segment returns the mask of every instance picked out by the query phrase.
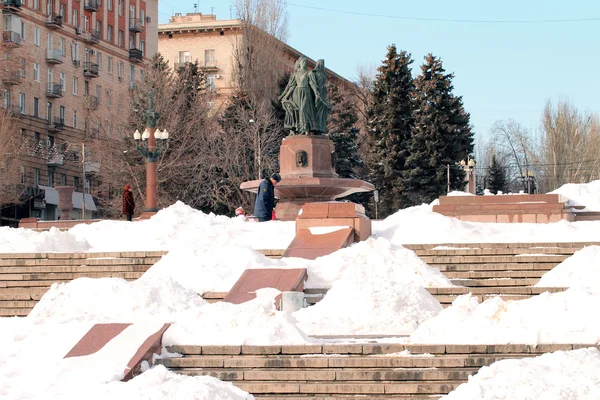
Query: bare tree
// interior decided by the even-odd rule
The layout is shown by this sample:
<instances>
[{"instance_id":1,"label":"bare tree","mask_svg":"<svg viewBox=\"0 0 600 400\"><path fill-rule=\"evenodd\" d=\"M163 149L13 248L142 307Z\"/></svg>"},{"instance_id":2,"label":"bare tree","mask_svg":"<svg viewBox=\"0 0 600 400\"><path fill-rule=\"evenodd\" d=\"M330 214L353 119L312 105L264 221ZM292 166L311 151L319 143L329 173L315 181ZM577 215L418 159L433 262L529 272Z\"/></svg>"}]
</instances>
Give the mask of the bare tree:
<instances>
[{"instance_id":1,"label":"bare tree","mask_svg":"<svg viewBox=\"0 0 600 400\"><path fill-rule=\"evenodd\" d=\"M21 181L20 163L18 161L21 156L20 134L18 136L16 118L10 109L0 111L0 206L10 204L20 203L23 199L24 186Z\"/></svg>"},{"instance_id":2,"label":"bare tree","mask_svg":"<svg viewBox=\"0 0 600 400\"><path fill-rule=\"evenodd\" d=\"M236 0L235 6L238 16L242 21L242 33L235 38L233 56L234 60L233 81L237 83L242 93L252 93L258 97L271 100L276 98L278 90L278 82L284 72L282 66L286 65L285 60L284 41L287 37L288 19L285 2L278 0Z\"/></svg>"},{"instance_id":3,"label":"bare tree","mask_svg":"<svg viewBox=\"0 0 600 400\"><path fill-rule=\"evenodd\" d=\"M566 183L584 183L599 177L600 161L600 135L598 114L581 114L566 98L553 105L549 100L544 109L542 117L542 133L540 139L540 151L538 157L542 168L544 179L544 189L549 191L557 188Z\"/></svg>"}]
</instances>

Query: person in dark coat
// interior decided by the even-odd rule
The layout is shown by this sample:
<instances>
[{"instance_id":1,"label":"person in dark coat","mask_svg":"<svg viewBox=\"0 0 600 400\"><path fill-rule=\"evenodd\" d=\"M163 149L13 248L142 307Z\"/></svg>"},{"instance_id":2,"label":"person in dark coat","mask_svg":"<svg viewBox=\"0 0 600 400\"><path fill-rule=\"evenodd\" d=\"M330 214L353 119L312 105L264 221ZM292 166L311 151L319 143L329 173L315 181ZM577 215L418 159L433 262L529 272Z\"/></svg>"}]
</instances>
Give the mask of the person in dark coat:
<instances>
[{"instance_id":1,"label":"person in dark coat","mask_svg":"<svg viewBox=\"0 0 600 400\"><path fill-rule=\"evenodd\" d=\"M126 215L128 221L132 221L132 217L134 213L135 207L135 203L131 186L129 185L125 185L122 200L122 207L123 207L122 211L124 215Z\"/></svg>"},{"instance_id":2,"label":"person in dark coat","mask_svg":"<svg viewBox=\"0 0 600 400\"><path fill-rule=\"evenodd\" d=\"M258 220L260 222L270 221L272 219L274 204L274 188L281 180L281 176L277 173L273 173L269 178L265 178L259 185L254 207L254 215Z\"/></svg>"}]
</instances>

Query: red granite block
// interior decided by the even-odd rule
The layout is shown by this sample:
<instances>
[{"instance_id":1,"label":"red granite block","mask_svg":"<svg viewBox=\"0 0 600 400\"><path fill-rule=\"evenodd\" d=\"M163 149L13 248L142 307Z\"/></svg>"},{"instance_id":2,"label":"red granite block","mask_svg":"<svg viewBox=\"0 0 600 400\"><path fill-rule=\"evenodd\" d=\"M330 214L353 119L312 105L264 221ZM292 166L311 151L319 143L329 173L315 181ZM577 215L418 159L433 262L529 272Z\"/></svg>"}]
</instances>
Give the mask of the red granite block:
<instances>
[{"instance_id":1,"label":"red granite block","mask_svg":"<svg viewBox=\"0 0 600 400\"><path fill-rule=\"evenodd\" d=\"M356 204L351 202L333 202L328 204L329 205L328 214L328 218L354 218L358 217L356 209Z\"/></svg>"},{"instance_id":2,"label":"red granite block","mask_svg":"<svg viewBox=\"0 0 600 400\"><path fill-rule=\"evenodd\" d=\"M152 360L153 354L160 354L162 345L162 337L165 331L170 327L170 323L165 323L158 331L150 335L138 349L136 353L128 363L125 372L125 376L122 381L127 381L140 374L143 361L145 361L152 365Z\"/></svg>"},{"instance_id":3,"label":"red granite block","mask_svg":"<svg viewBox=\"0 0 600 400\"><path fill-rule=\"evenodd\" d=\"M103 347L111 340L132 324L116 323L110 323L108 324L95 324L67 354L64 358L84 356L95 353Z\"/></svg>"},{"instance_id":4,"label":"red granite block","mask_svg":"<svg viewBox=\"0 0 600 400\"><path fill-rule=\"evenodd\" d=\"M239 304L257 297L255 295L256 290L264 288L274 288L280 291L304 291L303 284L307 277L307 270L303 268L301 269L247 269L244 272L226 296L222 300L235 304Z\"/></svg>"},{"instance_id":5,"label":"red granite block","mask_svg":"<svg viewBox=\"0 0 600 400\"><path fill-rule=\"evenodd\" d=\"M322 202L316 202L314 203L305 203L302 207L302 213L298 217L298 219L306 219L323 218L327 218L329 210L329 206L328 203Z\"/></svg>"}]
</instances>

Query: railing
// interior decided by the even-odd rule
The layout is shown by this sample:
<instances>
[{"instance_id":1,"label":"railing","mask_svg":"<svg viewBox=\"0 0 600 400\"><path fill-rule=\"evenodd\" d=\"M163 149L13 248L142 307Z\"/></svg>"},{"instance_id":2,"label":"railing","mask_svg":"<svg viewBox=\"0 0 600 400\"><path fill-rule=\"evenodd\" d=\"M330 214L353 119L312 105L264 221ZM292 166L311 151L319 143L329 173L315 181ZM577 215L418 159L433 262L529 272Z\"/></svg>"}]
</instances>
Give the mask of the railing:
<instances>
[{"instance_id":1,"label":"railing","mask_svg":"<svg viewBox=\"0 0 600 400\"><path fill-rule=\"evenodd\" d=\"M131 61L133 61L137 62L142 61L143 55L142 51L134 48L129 50L129 57Z\"/></svg>"},{"instance_id":2,"label":"railing","mask_svg":"<svg viewBox=\"0 0 600 400\"><path fill-rule=\"evenodd\" d=\"M2 82L6 85L16 85L20 83L21 81L21 73L19 72L5 72L2 76Z\"/></svg>"},{"instance_id":3,"label":"railing","mask_svg":"<svg viewBox=\"0 0 600 400\"><path fill-rule=\"evenodd\" d=\"M204 66L201 68L210 69L218 69L217 62L216 60L210 60L204 62Z\"/></svg>"},{"instance_id":4,"label":"railing","mask_svg":"<svg viewBox=\"0 0 600 400\"><path fill-rule=\"evenodd\" d=\"M135 18L130 18L129 29L130 31L135 32L141 32L143 28L143 24L142 20Z\"/></svg>"},{"instance_id":5,"label":"railing","mask_svg":"<svg viewBox=\"0 0 600 400\"><path fill-rule=\"evenodd\" d=\"M88 77L97 77L99 73L99 65L95 63L88 62L84 62L84 75Z\"/></svg>"},{"instance_id":6,"label":"railing","mask_svg":"<svg viewBox=\"0 0 600 400\"><path fill-rule=\"evenodd\" d=\"M85 42L92 43L98 43L100 39L100 32L96 30L91 30L91 31L83 33L82 37Z\"/></svg>"},{"instance_id":7,"label":"railing","mask_svg":"<svg viewBox=\"0 0 600 400\"><path fill-rule=\"evenodd\" d=\"M47 22L46 20L46 25L50 28L57 28L62 27L63 20L63 16L59 14L54 14L49 15Z\"/></svg>"},{"instance_id":8,"label":"railing","mask_svg":"<svg viewBox=\"0 0 600 400\"><path fill-rule=\"evenodd\" d=\"M47 56L46 58L47 62L56 64L61 63L62 63L62 54L61 50L57 49L48 49L47 52Z\"/></svg>"},{"instance_id":9,"label":"railing","mask_svg":"<svg viewBox=\"0 0 600 400\"><path fill-rule=\"evenodd\" d=\"M60 166L64 165L64 155L62 154L56 154L49 156L47 163L48 166Z\"/></svg>"},{"instance_id":10,"label":"railing","mask_svg":"<svg viewBox=\"0 0 600 400\"><path fill-rule=\"evenodd\" d=\"M85 174L94 174L92 173L98 174L100 171L101 163L99 162L86 162L84 165L84 170Z\"/></svg>"},{"instance_id":11,"label":"railing","mask_svg":"<svg viewBox=\"0 0 600 400\"><path fill-rule=\"evenodd\" d=\"M100 6L100 1L98 0L85 0L84 5L84 10L89 11L96 12L99 10Z\"/></svg>"},{"instance_id":12,"label":"railing","mask_svg":"<svg viewBox=\"0 0 600 400\"><path fill-rule=\"evenodd\" d=\"M46 93L48 97L56 98L57 97L62 97L62 86L59 82L58 84L50 82L49 84L48 82L48 87Z\"/></svg>"},{"instance_id":13,"label":"railing","mask_svg":"<svg viewBox=\"0 0 600 400\"><path fill-rule=\"evenodd\" d=\"M4 0L0 2L0 4L4 11L18 11L22 4L23 3L19 0Z\"/></svg>"},{"instance_id":14,"label":"railing","mask_svg":"<svg viewBox=\"0 0 600 400\"><path fill-rule=\"evenodd\" d=\"M53 122L49 122L48 126L48 130L52 132L56 132L64 130L65 123L63 118L58 117L54 117Z\"/></svg>"},{"instance_id":15,"label":"railing","mask_svg":"<svg viewBox=\"0 0 600 400\"><path fill-rule=\"evenodd\" d=\"M94 109L94 110L98 108L100 104L100 101L98 96L88 96L87 100L87 104L86 104L89 109Z\"/></svg>"},{"instance_id":16,"label":"railing","mask_svg":"<svg viewBox=\"0 0 600 400\"><path fill-rule=\"evenodd\" d=\"M4 31L3 34L3 41L5 45L7 45L20 46L21 42L21 36L19 33L11 31Z\"/></svg>"}]
</instances>

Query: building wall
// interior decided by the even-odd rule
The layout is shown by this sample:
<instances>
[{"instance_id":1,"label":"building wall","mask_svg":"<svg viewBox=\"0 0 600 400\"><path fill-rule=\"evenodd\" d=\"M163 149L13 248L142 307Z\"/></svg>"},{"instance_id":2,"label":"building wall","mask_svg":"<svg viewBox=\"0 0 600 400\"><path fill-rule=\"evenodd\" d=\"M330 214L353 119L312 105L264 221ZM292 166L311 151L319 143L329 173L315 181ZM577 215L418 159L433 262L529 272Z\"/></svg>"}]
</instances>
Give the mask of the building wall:
<instances>
[{"instance_id":1,"label":"building wall","mask_svg":"<svg viewBox=\"0 0 600 400\"><path fill-rule=\"evenodd\" d=\"M83 189L83 168L80 154L74 158L81 144L97 136L109 139L119 134L118 123L127 117L129 91L142 76L143 62L157 51L158 0L89 0L98 4L97 11L86 10L87 0L23 0L21 7L15 11L4 8L2 14L3 22L0 26L3 36L1 50L6 61L0 74L4 77L16 72L21 76L15 83L2 80L2 89L6 90L0 103L13 114L19 116L15 120L21 133L32 150L38 136L40 143L47 143L49 138L53 138L56 145L72 150L66 154L62 165L49 163L44 151L30 151L22 157L26 186L35 186L34 171L39 169L39 184L48 186L48 175L54 174L54 185L61 185L61 176L66 175L66 185L73 185L76 177L80 180L78 191ZM48 84L62 84L58 98L48 97ZM63 129L51 133L48 128L61 118L61 107L64 113ZM98 64L97 78L83 72L94 67L90 64ZM130 58L131 50L144 50L142 58ZM89 37L99 30L97 43L90 43ZM92 180L92 193L98 176L88 175ZM14 46L15 39L22 34L19 46ZM21 108L20 100L23 95L25 101ZM65 15L61 22L58 17L61 13ZM51 113L47 111L51 103ZM34 98L38 105L36 111Z\"/></svg>"}]
</instances>

